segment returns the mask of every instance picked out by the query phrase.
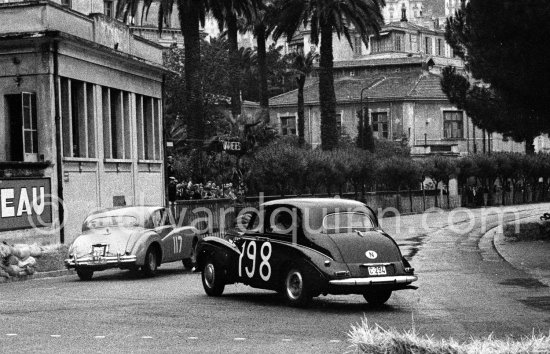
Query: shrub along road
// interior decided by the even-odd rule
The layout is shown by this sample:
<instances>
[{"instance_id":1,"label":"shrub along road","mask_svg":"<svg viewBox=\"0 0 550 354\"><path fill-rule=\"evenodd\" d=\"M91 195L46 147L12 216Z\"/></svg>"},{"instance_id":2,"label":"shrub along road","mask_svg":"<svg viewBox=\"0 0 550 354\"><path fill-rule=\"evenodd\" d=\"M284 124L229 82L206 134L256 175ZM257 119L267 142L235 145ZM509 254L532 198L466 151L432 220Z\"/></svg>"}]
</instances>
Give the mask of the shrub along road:
<instances>
[{"instance_id":1,"label":"shrub along road","mask_svg":"<svg viewBox=\"0 0 550 354\"><path fill-rule=\"evenodd\" d=\"M347 332L366 315L369 323L401 330L415 328L418 333L465 340L471 336L484 337L492 333L497 337L529 335L533 330L547 332L550 325L550 290L545 285L504 261L482 236L485 230L497 225L499 217L496 213L481 219L482 209L472 210L475 219L470 223L466 213L457 213L449 220L449 213L409 216L383 219L383 227L398 240L405 255L410 258L420 278L417 291L408 290L394 293L386 306L376 309L367 305L362 296L331 296L316 298L308 309L287 308L276 294L239 285L229 285L221 298L210 298L204 294L198 273L186 272L179 263L163 265L156 278L143 278L124 271L97 272L91 282L82 282L75 276L33 280L0 285L0 346L6 352L132 352L153 351L158 352L343 352L348 349ZM520 218L548 211L549 205L518 206ZM512 220L515 214L507 213L503 219ZM429 226L422 228L423 217Z\"/></svg>"}]
</instances>

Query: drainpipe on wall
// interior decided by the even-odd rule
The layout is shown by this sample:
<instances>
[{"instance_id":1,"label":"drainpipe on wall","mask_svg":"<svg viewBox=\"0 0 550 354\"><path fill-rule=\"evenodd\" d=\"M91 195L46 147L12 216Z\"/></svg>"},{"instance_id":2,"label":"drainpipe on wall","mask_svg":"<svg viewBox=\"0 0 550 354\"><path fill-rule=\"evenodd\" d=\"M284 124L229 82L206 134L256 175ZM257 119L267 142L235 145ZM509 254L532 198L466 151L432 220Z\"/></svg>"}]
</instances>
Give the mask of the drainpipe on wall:
<instances>
[{"instance_id":1,"label":"drainpipe on wall","mask_svg":"<svg viewBox=\"0 0 550 354\"><path fill-rule=\"evenodd\" d=\"M61 133L61 121L59 99L59 74L58 51L58 40L53 40L53 73L54 85L55 129L56 153L56 164L58 209L60 230L59 229L60 237L60 243L64 244L65 240L64 229L64 217L63 194L63 175L62 156Z\"/></svg>"}]
</instances>

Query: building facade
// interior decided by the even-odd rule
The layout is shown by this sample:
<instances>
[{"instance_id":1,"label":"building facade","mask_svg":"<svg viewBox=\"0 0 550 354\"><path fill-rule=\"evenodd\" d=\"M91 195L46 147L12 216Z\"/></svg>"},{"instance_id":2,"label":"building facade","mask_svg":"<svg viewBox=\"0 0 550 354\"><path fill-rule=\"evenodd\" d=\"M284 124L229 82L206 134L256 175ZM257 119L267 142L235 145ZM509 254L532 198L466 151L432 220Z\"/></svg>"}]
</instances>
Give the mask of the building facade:
<instances>
[{"instance_id":1,"label":"building facade","mask_svg":"<svg viewBox=\"0 0 550 354\"><path fill-rule=\"evenodd\" d=\"M336 99L337 103L336 118L340 133L355 139L358 130L360 107L364 106L375 137L397 141L407 141L413 156L420 157L438 154L456 156L485 151L502 151L525 152L524 144L503 138L500 134L489 134L475 127L464 111L458 109L449 102L440 85L442 67L449 65L462 68L463 62L455 57L449 45L445 42L443 29L434 21L427 27L408 21L406 5L398 22L391 22L383 26L379 36L371 36L368 48L361 42L360 36L356 36L352 47L345 39L339 40L334 34L334 70ZM271 98L270 103L272 119L282 135L297 134L297 92L293 91ZM317 78L314 73L307 81L304 94L305 104L305 139L314 147L320 145L320 109ZM309 33L304 31L304 48L309 41ZM423 20L417 11L415 23ZM420 7L415 1L408 5Z\"/></svg>"},{"instance_id":2,"label":"building facade","mask_svg":"<svg viewBox=\"0 0 550 354\"><path fill-rule=\"evenodd\" d=\"M53 242L69 242L77 236L84 217L92 209L127 204L164 204L162 101L163 76L166 72L162 65L162 47L132 34L127 26L100 13L85 15L54 2L41 0L0 4L0 146L0 239L38 238ZM43 213L47 218L36 229L29 218L39 218ZM42 195L48 204L43 208Z\"/></svg>"}]
</instances>

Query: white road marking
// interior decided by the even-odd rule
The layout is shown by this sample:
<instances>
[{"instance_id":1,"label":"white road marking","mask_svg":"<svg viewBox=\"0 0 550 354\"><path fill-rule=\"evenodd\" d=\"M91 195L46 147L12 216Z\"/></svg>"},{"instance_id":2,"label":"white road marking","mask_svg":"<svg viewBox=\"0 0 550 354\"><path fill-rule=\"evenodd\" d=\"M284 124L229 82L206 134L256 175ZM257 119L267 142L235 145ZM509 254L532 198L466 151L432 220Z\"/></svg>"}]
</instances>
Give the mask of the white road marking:
<instances>
[{"instance_id":1,"label":"white road marking","mask_svg":"<svg viewBox=\"0 0 550 354\"><path fill-rule=\"evenodd\" d=\"M62 335L57 335L54 334L50 335L50 337L55 338L60 338L61 336Z\"/></svg>"},{"instance_id":2,"label":"white road marking","mask_svg":"<svg viewBox=\"0 0 550 354\"><path fill-rule=\"evenodd\" d=\"M198 339L198 337L189 337L186 339L194 340Z\"/></svg>"},{"instance_id":3,"label":"white road marking","mask_svg":"<svg viewBox=\"0 0 550 354\"><path fill-rule=\"evenodd\" d=\"M293 340L288 338L287 338L283 338L282 341L285 342L289 342Z\"/></svg>"},{"instance_id":4,"label":"white road marking","mask_svg":"<svg viewBox=\"0 0 550 354\"><path fill-rule=\"evenodd\" d=\"M333 343L338 343L342 341L338 340L331 340L328 342Z\"/></svg>"},{"instance_id":5,"label":"white road marking","mask_svg":"<svg viewBox=\"0 0 550 354\"><path fill-rule=\"evenodd\" d=\"M6 336L16 336L19 334L11 333L7 333Z\"/></svg>"},{"instance_id":6,"label":"white road marking","mask_svg":"<svg viewBox=\"0 0 550 354\"><path fill-rule=\"evenodd\" d=\"M233 339L236 341L242 341L246 340L246 338L238 337Z\"/></svg>"},{"instance_id":7,"label":"white road marking","mask_svg":"<svg viewBox=\"0 0 550 354\"><path fill-rule=\"evenodd\" d=\"M98 339L102 339L106 337L104 336L95 336L94 338Z\"/></svg>"},{"instance_id":8,"label":"white road marking","mask_svg":"<svg viewBox=\"0 0 550 354\"><path fill-rule=\"evenodd\" d=\"M140 338L145 339L151 339L154 337L150 336L143 336Z\"/></svg>"}]
</instances>

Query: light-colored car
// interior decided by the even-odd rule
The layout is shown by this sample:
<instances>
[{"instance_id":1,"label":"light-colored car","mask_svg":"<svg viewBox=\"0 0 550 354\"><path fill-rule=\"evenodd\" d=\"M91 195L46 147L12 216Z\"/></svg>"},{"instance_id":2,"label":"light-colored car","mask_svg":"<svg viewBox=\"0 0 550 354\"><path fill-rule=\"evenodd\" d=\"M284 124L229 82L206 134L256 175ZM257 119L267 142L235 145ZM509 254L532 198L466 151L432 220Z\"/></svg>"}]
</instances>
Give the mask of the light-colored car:
<instances>
[{"instance_id":1,"label":"light-colored car","mask_svg":"<svg viewBox=\"0 0 550 354\"><path fill-rule=\"evenodd\" d=\"M182 260L185 268L191 269L194 265L196 244L199 240L199 233L196 228L189 226L177 227L169 210L163 207L139 206L131 206L94 211L87 216L83 223L82 234L75 239L69 249L69 258L65 260L66 268L75 269L81 280L90 280L94 272L111 268L130 269L136 270L140 268L148 276L154 275L158 267L163 263Z\"/></svg>"}]
</instances>

